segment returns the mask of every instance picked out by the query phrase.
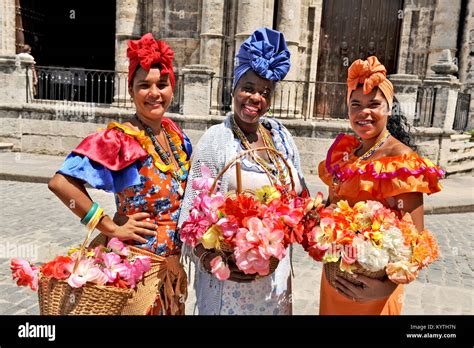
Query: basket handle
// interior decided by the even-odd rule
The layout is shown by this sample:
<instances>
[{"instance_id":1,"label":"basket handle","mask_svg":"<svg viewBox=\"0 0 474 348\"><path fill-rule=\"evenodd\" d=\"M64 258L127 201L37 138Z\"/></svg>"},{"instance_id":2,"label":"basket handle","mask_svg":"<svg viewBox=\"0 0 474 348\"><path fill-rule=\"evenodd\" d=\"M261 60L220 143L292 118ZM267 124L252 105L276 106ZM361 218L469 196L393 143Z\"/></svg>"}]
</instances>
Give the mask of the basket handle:
<instances>
[{"instance_id":1,"label":"basket handle","mask_svg":"<svg viewBox=\"0 0 474 348\"><path fill-rule=\"evenodd\" d=\"M218 181L229 168L237 161L251 153L264 150L272 152L282 159L283 162L287 168L289 173L292 190L295 190L295 184L292 171L290 166L288 162L280 152L270 147L258 147L243 151L230 161L221 171L215 179L209 193L212 194L214 191ZM268 176L269 175L268 171L263 167Z\"/></svg>"},{"instance_id":2,"label":"basket handle","mask_svg":"<svg viewBox=\"0 0 474 348\"><path fill-rule=\"evenodd\" d=\"M89 227L91 228L87 228L87 233L83 243L82 244L79 249L79 253L74 265L72 274L73 273L75 273L79 264L80 261L86 248L86 246L89 241L93 231L94 231L97 225L100 221L103 218L101 217L100 217L95 225L91 226Z\"/></svg>"}]
</instances>

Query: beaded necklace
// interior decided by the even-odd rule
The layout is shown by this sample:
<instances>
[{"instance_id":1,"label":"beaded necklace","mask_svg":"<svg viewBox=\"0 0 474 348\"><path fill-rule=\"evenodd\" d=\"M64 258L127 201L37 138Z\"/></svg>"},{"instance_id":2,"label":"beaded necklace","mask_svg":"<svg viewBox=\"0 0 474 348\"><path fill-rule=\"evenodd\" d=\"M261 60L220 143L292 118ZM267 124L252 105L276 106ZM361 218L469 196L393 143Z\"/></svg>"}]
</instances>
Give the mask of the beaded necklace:
<instances>
[{"instance_id":1,"label":"beaded necklace","mask_svg":"<svg viewBox=\"0 0 474 348\"><path fill-rule=\"evenodd\" d=\"M176 171L171 171L171 175L175 178L179 185L178 193L182 196L184 192L181 186L181 182L185 181L188 176L188 169L187 171L184 164L180 158L177 149L169 134L164 127L160 126L166 137L169 144L174 157L180 168L177 174ZM148 136L151 140L154 146L156 151L165 165L170 165L172 162L170 158L170 154L165 150L161 147L154 134L152 128L145 124L135 114L135 117L143 127Z\"/></svg>"},{"instance_id":2,"label":"beaded necklace","mask_svg":"<svg viewBox=\"0 0 474 348\"><path fill-rule=\"evenodd\" d=\"M388 138L389 138L390 134L388 130L386 130L383 135L381 139L376 142L370 149L361 156L358 158L357 162L362 161L360 160L365 160L374 154L377 149L381 147ZM362 144L353 152L355 153L361 148Z\"/></svg>"},{"instance_id":3,"label":"beaded necklace","mask_svg":"<svg viewBox=\"0 0 474 348\"><path fill-rule=\"evenodd\" d=\"M275 164L276 169L271 166L267 161L257 154L252 152L250 154L253 160L257 163L261 165L267 172L271 174L273 180L272 184L280 182L280 184L284 185L288 176L288 173L282 169L279 160L276 155L269 151L266 151L271 163ZM238 126L234 118L235 117L231 117L232 129L234 133L238 137L245 149L250 150L251 146L246 137ZM260 134L265 147L270 147L276 149L272 141L269 137L264 130L262 125L260 123L257 130Z\"/></svg>"}]
</instances>

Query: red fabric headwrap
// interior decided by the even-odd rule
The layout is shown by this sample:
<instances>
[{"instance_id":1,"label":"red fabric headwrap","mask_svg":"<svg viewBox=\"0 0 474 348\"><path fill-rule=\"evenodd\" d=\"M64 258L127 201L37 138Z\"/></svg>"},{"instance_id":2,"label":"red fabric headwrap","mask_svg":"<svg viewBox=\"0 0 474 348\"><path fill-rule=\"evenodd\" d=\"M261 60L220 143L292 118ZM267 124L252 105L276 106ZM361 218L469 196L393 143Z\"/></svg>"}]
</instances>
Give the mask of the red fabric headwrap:
<instances>
[{"instance_id":1,"label":"red fabric headwrap","mask_svg":"<svg viewBox=\"0 0 474 348\"><path fill-rule=\"evenodd\" d=\"M132 77L139 65L148 72L153 64L160 64L161 67L160 72L164 74L168 73L173 90L175 85L175 80L172 62L174 55L174 51L168 46L166 42L159 40L155 40L151 33L147 33L138 40L129 40L128 43L127 55L129 59L128 83L131 87Z\"/></svg>"}]
</instances>

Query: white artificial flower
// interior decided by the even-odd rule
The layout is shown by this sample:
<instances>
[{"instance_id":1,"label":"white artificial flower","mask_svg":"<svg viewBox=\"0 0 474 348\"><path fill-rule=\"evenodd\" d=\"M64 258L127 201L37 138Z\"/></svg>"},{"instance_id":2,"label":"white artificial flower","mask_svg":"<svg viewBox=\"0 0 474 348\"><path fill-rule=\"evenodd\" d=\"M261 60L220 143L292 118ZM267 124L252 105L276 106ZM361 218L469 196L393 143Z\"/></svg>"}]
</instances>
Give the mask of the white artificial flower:
<instances>
[{"instance_id":1,"label":"white artificial flower","mask_svg":"<svg viewBox=\"0 0 474 348\"><path fill-rule=\"evenodd\" d=\"M410 246L406 246L404 243L404 238L402 232L396 227L391 226L388 230L383 232L383 248L387 250L389 254L391 262L395 262L400 261L409 260L411 254L411 250Z\"/></svg>"},{"instance_id":2,"label":"white artificial flower","mask_svg":"<svg viewBox=\"0 0 474 348\"><path fill-rule=\"evenodd\" d=\"M357 247L357 260L360 265L367 270L372 272L376 272L384 269L389 261L389 253L384 249L375 247L370 240L364 240L360 237L356 237L353 241L353 246Z\"/></svg>"}]
</instances>

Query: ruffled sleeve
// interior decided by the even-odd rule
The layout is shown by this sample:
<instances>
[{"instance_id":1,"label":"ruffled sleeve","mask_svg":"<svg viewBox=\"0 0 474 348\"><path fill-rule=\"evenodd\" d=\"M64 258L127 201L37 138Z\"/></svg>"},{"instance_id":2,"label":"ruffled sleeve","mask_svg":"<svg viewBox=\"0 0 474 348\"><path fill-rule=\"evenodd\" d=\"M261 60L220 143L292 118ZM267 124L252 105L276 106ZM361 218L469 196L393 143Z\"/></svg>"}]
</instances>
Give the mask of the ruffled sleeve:
<instances>
[{"instance_id":1,"label":"ruffled sleeve","mask_svg":"<svg viewBox=\"0 0 474 348\"><path fill-rule=\"evenodd\" d=\"M95 188L117 193L130 186L140 184L140 178L139 171L141 167L141 161L148 156L147 152L131 137L116 129L110 129L97 132L87 137L68 155L58 173L76 178L85 182Z\"/></svg>"},{"instance_id":2,"label":"ruffled sleeve","mask_svg":"<svg viewBox=\"0 0 474 348\"><path fill-rule=\"evenodd\" d=\"M335 177L337 194L343 197L357 197L361 192L366 192L376 199L382 199L399 195L404 193L417 192L429 194L439 192L442 188L438 180L444 176L444 171L430 160L422 157L415 153L410 153L397 156L386 157L376 160L365 160L357 161L358 159L353 153L359 144L355 137L347 135L339 135L329 151L326 160L319 164L319 177L328 185L333 185Z\"/></svg>"}]
</instances>

